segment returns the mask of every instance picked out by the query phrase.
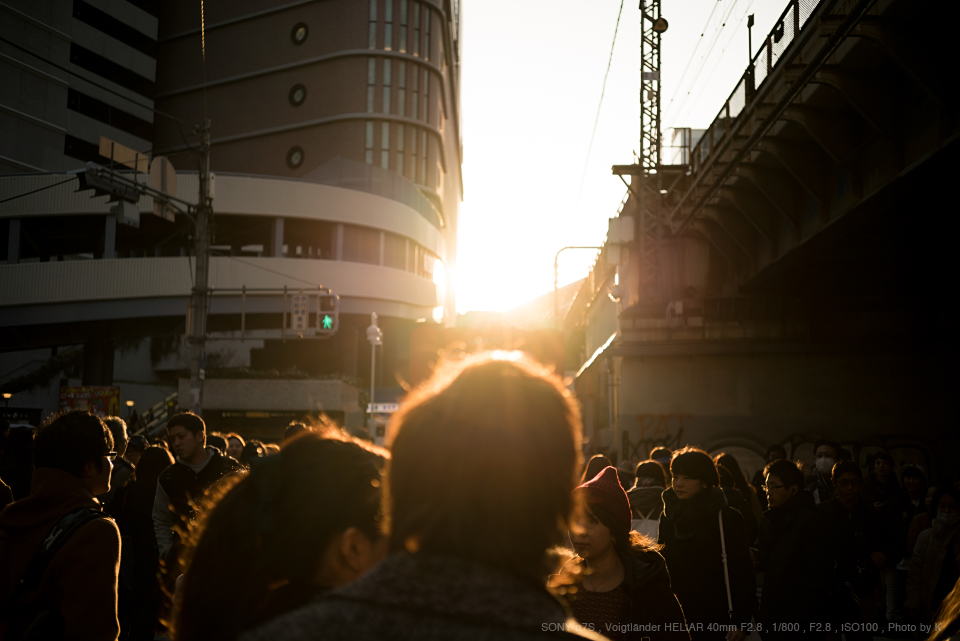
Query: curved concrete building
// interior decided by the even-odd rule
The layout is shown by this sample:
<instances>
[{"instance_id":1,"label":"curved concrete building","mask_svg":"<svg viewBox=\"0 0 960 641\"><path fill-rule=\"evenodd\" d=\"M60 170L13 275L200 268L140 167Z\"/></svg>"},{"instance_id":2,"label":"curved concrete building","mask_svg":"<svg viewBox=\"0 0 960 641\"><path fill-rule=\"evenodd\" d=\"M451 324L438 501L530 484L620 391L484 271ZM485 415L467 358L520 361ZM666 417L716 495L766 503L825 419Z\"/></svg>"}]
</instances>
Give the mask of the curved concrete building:
<instances>
[{"instance_id":1,"label":"curved concrete building","mask_svg":"<svg viewBox=\"0 0 960 641\"><path fill-rule=\"evenodd\" d=\"M328 0L324 2L245 0L207 5L202 36L199 4L137 0L126 13L154 28L150 61L142 53L105 45L103 60L112 52L112 65L85 65L96 95L114 100L105 111L86 109L83 124L46 165L8 153L10 171L43 170L51 173L0 175L0 197L20 196L0 205L3 263L0 268L1 387L23 368L17 359L43 362L44 350L69 350L83 344L82 367L64 376L86 384L115 384L133 351L150 360L135 378L145 387L136 406L152 403L174 389L185 364L184 322L194 269L192 222L179 213L171 221L152 214L153 202L141 199L139 228L118 225L105 196L90 198L66 172L91 161L107 164L96 148L101 135L142 152L171 159L178 172L178 197L197 201L196 123L210 119L214 209L209 320L208 369L297 370L309 375L345 377L358 387L369 385L370 348L364 336L372 312L378 312L385 339L376 382L388 394L406 376L410 330L418 323L453 318L456 300L449 280L456 263L457 212L462 192L459 110L458 2L436 0ZM340 296L339 331L328 341L295 341L279 332L279 290L308 291L328 287ZM272 290L245 302L245 342L239 343L239 297L224 290ZM109 44L126 32L104 18L106 35L92 41ZM71 89L70 122L78 121L75 95ZM120 97L100 90L119 87ZM128 67L141 71L135 82ZM127 350L122 363L117 347Z\"/></svg>"}]
</instances>

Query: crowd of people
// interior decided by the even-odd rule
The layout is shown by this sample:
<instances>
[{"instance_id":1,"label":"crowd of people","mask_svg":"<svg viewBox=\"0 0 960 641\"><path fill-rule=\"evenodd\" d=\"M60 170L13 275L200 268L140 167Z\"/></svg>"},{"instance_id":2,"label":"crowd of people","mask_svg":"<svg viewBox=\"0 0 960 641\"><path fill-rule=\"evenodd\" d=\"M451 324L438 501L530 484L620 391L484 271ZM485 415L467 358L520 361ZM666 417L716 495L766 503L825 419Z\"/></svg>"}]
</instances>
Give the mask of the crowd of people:
<instances>
[{"instance_id":1,"label":"crowd of people","mask_svg":"<svg viewBox=\"0 0 960 641\"><path fill-rule=\"evenodd\" d=\"M579 405L559 379L535 363L511 353L486 353L448 363L408 396L389 426L389 450L352 436L331 424L290 424L279 446L208 431L201 417L188 412L171 416L160 439L129 436L123 420L78 410L54 416L37 430L8 430L0 460L0 513L0 641L36 639L227 641L350 639L527 639L544 637L742 641L755 632L765 641L807 638L856 641L878 636L944 641L960 634L960 491L956 478L930 479L918 465L900 465L883 450L871 455L865 472L836 442L817 442L810 476L779 444L769 447L766 466L749 483L735 456L692 448L658 448L629 471L598 455L583 465Z\"/></svg>"}]
</instances>

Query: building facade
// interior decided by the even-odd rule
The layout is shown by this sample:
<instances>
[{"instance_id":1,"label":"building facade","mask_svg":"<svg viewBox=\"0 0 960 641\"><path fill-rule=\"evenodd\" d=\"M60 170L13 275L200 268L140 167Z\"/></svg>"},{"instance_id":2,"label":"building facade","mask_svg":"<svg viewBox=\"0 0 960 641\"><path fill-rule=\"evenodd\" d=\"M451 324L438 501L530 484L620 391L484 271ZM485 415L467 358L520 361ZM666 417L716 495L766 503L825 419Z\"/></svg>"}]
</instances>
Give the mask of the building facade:
<instances>
[{"instance_id":1,"label":"building facade","mask_svg":"<svg viewBox=\"0 0 960 641\"><path fill-rule=\"evenodd\" d=\"M78 192L71 173L89 161L110 164L100 153L101 136L151 156L166 156L178 170L178 197L196 203L198 125L210 121L214 214L210 287L208 370L238 368L344 378L359 388L370 384L370 348L363 333L376 311L385 334L376 386L389 394L407 374L410 332L419 323L452 320L456 301L448 279L455 268L457 215L461 194L459 116L458 3L408 0L334 1L319 3L246 1L206 6L203 18L196 3L107 0L94 7L79 1L2 7L25 26L2 33L0 64L20 82L0 97L5 146L0 151L0 201L1 232L0 315L3 351L0 387L23 376L23 362L47 362L65 350L84 353L71 375L86 384L119 384L132 353L140 355L135 384L145 384L138 408L173 392L187 362L184 321L194 265L192 221L179 213L171 220L153 214L151 199L141 199L139 228L118 224L105 198ZM281 328L286 293L328 287L340 296L338 333L328 340L295 340ZM237 295L227 292L244 288L262 290L240 341Z\"/></svg>"}]
</instances>

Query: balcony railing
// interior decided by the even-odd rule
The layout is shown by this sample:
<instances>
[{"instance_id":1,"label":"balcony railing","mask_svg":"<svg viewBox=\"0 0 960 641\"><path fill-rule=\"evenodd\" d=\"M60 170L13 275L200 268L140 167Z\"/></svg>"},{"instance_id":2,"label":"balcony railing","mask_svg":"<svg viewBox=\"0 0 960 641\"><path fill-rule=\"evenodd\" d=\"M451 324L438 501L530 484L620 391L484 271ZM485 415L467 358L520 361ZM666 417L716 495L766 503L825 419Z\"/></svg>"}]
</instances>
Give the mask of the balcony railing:
<instances>
[{"instance_id":1,"label":"balcony railing","mask_svg":"<svg viewBox=\"0 0 960 641\"><path fill-rule=\"evenodd\" d=\"M693 174L697 174L710 156L732 129L735 123L756 91L763 85L787 50L823 0L791 0L771 31L763 41L751 63L709 127L694 147L690 155L690 167Z\"/></svg>"}]
</instances>

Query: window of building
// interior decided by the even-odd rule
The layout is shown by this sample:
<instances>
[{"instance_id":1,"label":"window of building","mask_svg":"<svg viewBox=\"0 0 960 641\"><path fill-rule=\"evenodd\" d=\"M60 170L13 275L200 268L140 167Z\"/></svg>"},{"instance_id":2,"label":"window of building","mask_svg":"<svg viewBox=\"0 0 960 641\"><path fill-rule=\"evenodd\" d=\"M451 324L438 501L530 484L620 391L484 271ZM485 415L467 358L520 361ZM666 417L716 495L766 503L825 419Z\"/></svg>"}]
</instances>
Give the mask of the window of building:
<instances>
[{"instance_id":1,"label":"window of building","mask_svg":"<svg viewBox=\"0 0 960 641\"><path fill-rule=\"evenodd\" d=\"M309 30L306 23L300 22L293 27L291 31L291 39L294 44L297 45L303 44L306 40L309 34Z\"/></svg>"},{"instance_id":2,"label":"window of building","mask_svg":"<svg viewBox=\"0 0 960 641\"><path fill-rule=\"evenodd\" d=\"M373 264L379 264L380 252L380 232L374 229L346 224L343 227L343 261Z\"/></svg>"},{"instance_id":3,"label":"window of building","mask_svg":"<svg viewBox=\"0 0 960 641\"><path fill-rule=\"evenodd\" d=\"M384 240L384 265L402 270L406 268L406 239L398 235L386 232Z\"/></svg>"},{"instance_id":4,"label":"window of building","mask_svg":"<svg viewBox=\"0 0 960 641\"><path fill-rule=\"evenodd\" d=\"M402 175L404 170L405 132L405 127L401 124L397 124L397 145L395 169L396 173Z\"/></svg>"},{"instance_id":5,"label":"window of building","mask_svg":"<svg viewBox=\"0 0 960 641\"><path fill-rule=\"evenodd\" d=\"M385 0L384 21L384 49L389 51L392 50L393 30L393 16L394 0Z\"/></svg>"},{"instance_id":6,"label":"window of building","mask_svg":"<svg viewBox=\"0 0 960 641\"><path fill-rule=\"evenodd\" d=\"M381 122L381 155L380 164L382 169L389 169L390 136L390 122Z\"/></svg>"},{"instance_id":7,"label":"window of building","mask_svg":"<svg viewBox=\"0 0 960 641\"><path fill-rule=\"evenodd\" d=\"M413 55L419 56L420 50L420 6L419 2L413 2L413 14L412 21L414 29L413 42Z\"/></svg>"},{"instance_id":8,"label":"window of building","mask_svg":"<svg viewBox=\"0 0 960 641\"><path fill-rule=\"evenodd\" d=\"M302 165L304 158L304 152L298 145L290 149L287 154L286 161L289 167L296 169Z\"/></svg>"},{"instance_id":9,"label":"window of building","mask_svg":"<svg viewBox=\"0 0 960 641\"><path fill-rule=\"evenodd\" d=\"M420 131L420 168L418 172L418 181L422 184L427 184L427 134L425 130Z\"/></svg>"},{"instance_id":10,"label":"window of building","mask_svg":"<svg viewBox=\"0 0 960 641\"><path fill-rule=\"evenodd\" d=\"M429 97L430 75L428 70L424 69L422 72L423 75L422 80L422 105L423 113L420 119L425 122L429 122Z\"/></svg>"},{"instance_id":11,"label":"window of building","mask_svg":"<svg viewBox=\"0 0 960 641\"><path fill-rule=\"evenodd\" d=\"M366 109L367 113L373 113L374 111L376 72L376 58L371 57L368 58L367 81L367 86Z\"/></svg>"},{"instance_id":12,"label":"window of building","mask_svg":"<svg viewBox=\"0 0 960 641\"><path fill-rule=\"evenodd\" d=\"M382 112L387 114L391 113L391 96L392 74L392 61L389 59L383 59L382 94Z\"/></svg>"},{"instance_id":13,"label":"window of building","mask_svg":"<svg viewBox=\"0 0 960 641\"><path fill-rule=\"evenodd\" d=\"M299 106L304 103L306 96L306 89L304 85L297 83L291 89L288 98L292 106Z\"/></svg>"},{"instance_id":14,"label":"window of building","mask_svg":"<svg viewBox=\"0 0 960 641\"><path fill-rule=\"evenodd\" d=\"M419 165L418 158L417 129L414 127L410 127L411 144L409 146L411 154L411 162L409 166L407 177L412 181L416 181L416 172Z\"/></svg>"},{"instance_id":15,"label":"window of building","mask_svg":"<svg viewBox=\"0 0 960 641\"><path fill-rule=\"evenodd\" d=\"M398 83L398 115L405 116L406 112L406 65L405 61L398 61L397 69Z\"/></svg>"},{"instance_id":16,"label":"window of building","mask_svg":"<svg viewBox=\"0 0 960 641\"><path fill-rule=\"evenodd\" d=\"M368 49L377 49L377 10L378 0L370 0L369 11L369 21L368 26L369 30L368 41Z\"/></svg>"},{"instance_id":17,"label":"window of building","mask_svg":"<svg viewBox=\"0 0 960 641\"><path fill-rule=\"evenodd\" d=\"M411 116L418 119L420 114L419 109L419 85L420 73L418 67L413 64L412 75L411 100Z\"/></svg>"},{"instance_id":18,"label":"window of building","mask_svg":"<svg viewBox=\"0 0 960 641\"><path fill-rule=\"evenodd\" d=\"M408 14L408 0L400 0L400 42L399 51L402 53L406 53L407 49Z\"/></svg>"},{"instance_id":19,"label":"window of building","mask_svg":"<svg viewBox=\"0 0 960 641\"><path fill-rule=\"evenodd\" d=\"M374 121L367 121L365 128L365 162L372 165L373 164L374 144Z\"/></svg>"},{"instance_id":20,"label":"window of building","mask_svg":"<svg viewBox=\"0 0 960 641\"><path fill-rule=\"evenodd\" d=\"M424 59L429 60L430 58L430 44L431 22L431 10L425 6L423 13L423 19L424 23L423 27L424 39L422 50Z\"/></svg>"}]
</instances>

